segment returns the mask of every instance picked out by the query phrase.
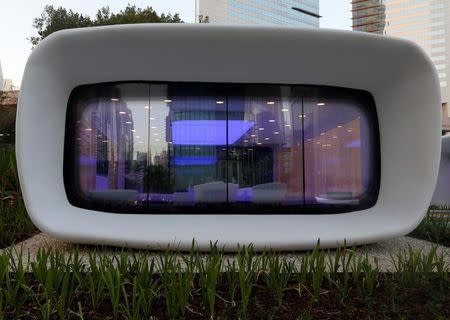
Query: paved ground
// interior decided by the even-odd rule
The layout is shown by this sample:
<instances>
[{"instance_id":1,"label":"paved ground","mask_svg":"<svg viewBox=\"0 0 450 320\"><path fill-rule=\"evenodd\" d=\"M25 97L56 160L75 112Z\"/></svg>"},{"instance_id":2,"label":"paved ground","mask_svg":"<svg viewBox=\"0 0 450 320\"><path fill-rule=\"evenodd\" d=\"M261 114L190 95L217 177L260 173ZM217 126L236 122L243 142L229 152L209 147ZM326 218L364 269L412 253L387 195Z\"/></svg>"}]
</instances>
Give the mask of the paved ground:
<instances>
[{"instance_id":1,"label":"paved ground","mask_svg":"<svg viewBox=\"0 0 450 320\"><path fill-rule=\"evenodd\" d=\"M393 271L394 267L391 258L391 256L408 249L410 245L414 250L421 250L425 253L430 251L436 245L430 242L409 237L400 237L387 241L381 242L376 244L357 247L357 254L364 257L367 255L370 261L377 261L382 270L387 271ZM17 256L21 253L25 261L34 259L40 247L50 247L56 250L69 252L75 245L57 240L43 233L40 233L14 246L13 250ZM80 257L87 263L88 254L96 249L96 246L88 246L84 245L79 247ZM438 254L443 254L448 264L450 264L450 247L441 246L437 246L437 250ZM295 260L305 252L290 252L282 255L288 260ZM121 251L114 248L103 248L100 254L116 254ZM231 253L225 256L230 259L234 257ZM148 257L153 257L155 253L149 252Z\"/></svg>"}]
</instances>

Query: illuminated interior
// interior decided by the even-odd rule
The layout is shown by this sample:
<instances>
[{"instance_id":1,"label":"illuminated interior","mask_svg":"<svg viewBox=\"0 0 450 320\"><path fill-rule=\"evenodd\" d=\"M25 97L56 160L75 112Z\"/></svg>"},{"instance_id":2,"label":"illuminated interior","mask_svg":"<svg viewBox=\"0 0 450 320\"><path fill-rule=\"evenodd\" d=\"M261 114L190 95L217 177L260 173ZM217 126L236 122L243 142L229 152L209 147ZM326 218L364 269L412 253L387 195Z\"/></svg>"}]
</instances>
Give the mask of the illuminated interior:
<instances>
[{"instance_id":1,"label":"illuminated interior","mask_svg":"<svg viewBox=\"0 0 450 320\"><path fill-rule=\"evenodd\" d=\"M81 86L72 91L67 116L64 173L66 191L70 202L79 207L107 212L176 213L235 213L239 214L262 213L274 214L291 213L338 213L365 209L374 205L378 196L380 173L378 125L374 103L370 94L363 91L329 87L274 85L191 83L116 83Z\"/></svg>"}]
</instances>

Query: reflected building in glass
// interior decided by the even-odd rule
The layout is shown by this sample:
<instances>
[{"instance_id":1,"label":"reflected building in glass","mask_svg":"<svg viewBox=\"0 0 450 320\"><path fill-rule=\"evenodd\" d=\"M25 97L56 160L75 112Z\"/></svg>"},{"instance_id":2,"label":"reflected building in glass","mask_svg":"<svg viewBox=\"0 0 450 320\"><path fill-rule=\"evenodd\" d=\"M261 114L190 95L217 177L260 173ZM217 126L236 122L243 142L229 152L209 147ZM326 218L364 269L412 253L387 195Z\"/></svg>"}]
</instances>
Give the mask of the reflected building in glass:
<instances>
[{"instance_id":1,"label":"reflected building in glass","mask_svg":"<svg viewBox=\"0 0 450 320\"><path fill-rule=\"evenodd\" d=\"M450 132L450 114L448 110L448 105L450 97L450 1L446 0L352 0L352 24L353 30L375 33L404 38L414 41L422 47L428 53L435 65L438 73L441 89L443 108L443 132Z\"/></svg>"},{"instance_id":2,"label":"reflected building in glass","mask_svg":"<svg viewBox=\"0 0 450 320\"><path fill-rule=\"evenodd\" d=\"M206 19L210 23L224 24L267 25L297 26L302 27L319 27L319 0L285 0L281 1L271 0L196 0L196 17L197 21Z\"/></svg>"}]
</instances>

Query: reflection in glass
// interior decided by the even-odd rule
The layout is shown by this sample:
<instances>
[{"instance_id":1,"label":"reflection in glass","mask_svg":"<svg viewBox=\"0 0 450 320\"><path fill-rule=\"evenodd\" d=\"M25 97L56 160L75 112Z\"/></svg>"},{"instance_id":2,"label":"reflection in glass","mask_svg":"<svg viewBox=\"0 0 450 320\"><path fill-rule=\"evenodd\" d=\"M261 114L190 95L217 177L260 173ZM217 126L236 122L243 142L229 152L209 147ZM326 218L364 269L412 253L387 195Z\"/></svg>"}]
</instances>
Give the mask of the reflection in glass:
<instances>
[{"instance_id":1,"label":"reflection in glass","mask_svg":"<svg viewBox=\"0 0 450 320\"><path fill-rule=\"evenodd\" d=\"M379 177L378 129L373 101L370 94L355 90L306 86L170 83L153 84L145 83L126 83L83 86L74 91L69 105L65 164L65 182L69 200L75 205L91 209L116 212L135 211L153 213L169 212L242 213L336 213L368 208L374 204L378 195Z\"/></svg>"},{"instance_id":2,"label":"reflection in glass","mask_svg":"<svg viewBox=\"0 0 450 320\"><path fill-rule=\"evenodd\" d=\"M302 120L297 116L301 114L301 104L299 100L291 97L290 88L286 86L265 86L263 92L260 86L248 86L241 96L231 96L228 100L228 106L229 122L228 131L233 133L232 121L249 121L253 123L252 127L243 134L236 140L233 135L229 134L228 163L228 178L231 184L235 186L229 196L229 203L242 203L260 205L293 205L303 204L303 185L301 144L302 138Z\"/></svg>"},{"instance_id":3,"label":"reflection in glass","mask_svg":"<svg viewBox=\"0 0 450 320\"><path fill-rule=\"evenodd\" d=\"M364 193L370 189L370 170L371 162L375 156L372 150L368 119L361 114L361 106L348 99L304 98L305 171L305 199L307 203L330 204L352 204L357 205L364 197Z\"/></svg>"},{"instance_id":4,"label":"reflection in glass","mask_svg":"<svg viewBox=\"0 0 450 320\"><path fill-rule=\"evenodd\" d=\"M144 177L147 166L147 161L145 156L147 152L147 131L145 121L138 116L142 113L143 105L142 97L147 94L147 85L139 84L122 84L124 85L95 87L84 91L77 104L76 113L76 125L74 129L76 157L72 158L76 186L76 196L92 203L109 204L120 207L141 206L146 199Z\"/></svg>"}]
</instances>

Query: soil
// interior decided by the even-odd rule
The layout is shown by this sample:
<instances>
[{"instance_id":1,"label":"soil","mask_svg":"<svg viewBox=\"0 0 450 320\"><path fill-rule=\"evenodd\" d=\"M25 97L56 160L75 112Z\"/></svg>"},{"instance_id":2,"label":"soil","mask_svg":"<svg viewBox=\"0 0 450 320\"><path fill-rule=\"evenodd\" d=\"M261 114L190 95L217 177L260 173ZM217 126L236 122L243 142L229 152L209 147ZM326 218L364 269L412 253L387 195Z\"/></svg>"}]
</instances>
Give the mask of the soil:
<instances>
[{"instance_id":1,"label":"soil","mask_svg":"<svg viewBox=\"0 0 450 320\"><path fill-rule=\"evenodd\" d=\"M450 319L450 289L439 287L439 284L431 282L417 288L405 288L400 286L386 275L385 281L380 283L371 296L365 296L359 289L350 287L348 297L342 297L336 289L326 287L322 289L319 298L315 301L305 288L299 293L297 283L290 283L290 289L285 291L281 306L278 305L261 283L254 289L247 315L247 319L277 319L281 320L308 319L415 319L419 320L440 319ZM114 319L111 306L107 297L96 311L91 306L90 297L84 292L78 290L71 310L77 311L77 304L81 303L84 319L103 320ZM240 311L238 290L235 307L228 301L229 297L224 296L218 297L216 304L217 315L215 319L246 319ZM188 309L186 311L186 319L210 319L209 312L202 307L203 303L197 286L193 291ZM168 319L164 298L160 297L153 305L153 319ZM35 305L30 304L25 306L20 318L25 319L39 319L39 311ZM18 315L12 310L8 310L5 319L16 319ZM219 292L228 292L226 283L219 287ZM117 319L124 319L120 315ZM57 319L56 315L52 318Z\"/></svg>"}]
</instances>

